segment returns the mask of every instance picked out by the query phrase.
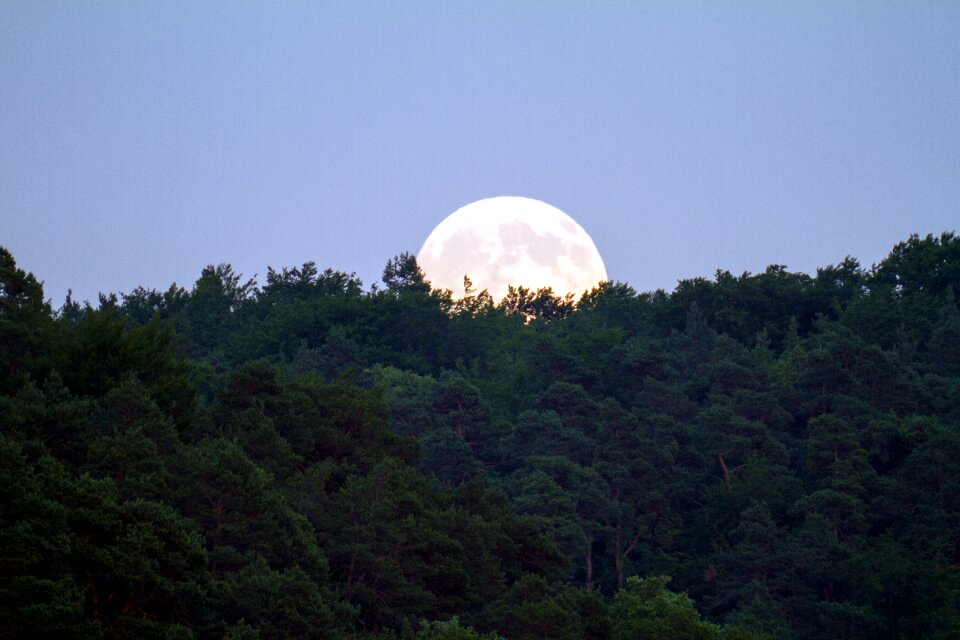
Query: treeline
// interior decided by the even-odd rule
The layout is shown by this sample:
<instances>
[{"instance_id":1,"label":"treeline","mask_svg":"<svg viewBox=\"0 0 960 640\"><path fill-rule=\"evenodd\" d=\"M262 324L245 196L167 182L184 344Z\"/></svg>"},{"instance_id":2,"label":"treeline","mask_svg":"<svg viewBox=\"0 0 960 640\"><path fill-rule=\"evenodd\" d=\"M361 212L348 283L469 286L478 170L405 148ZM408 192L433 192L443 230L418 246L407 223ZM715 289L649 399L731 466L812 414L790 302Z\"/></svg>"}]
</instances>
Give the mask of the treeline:
<instances>
[{"instance_id":1,"label":"treeline","mask_svg":"<svg viewBox=\"0 0 960 640\"><path fill-rule=\"evenodd\" d=\"M605 284L575 301L518 287L499 305L467 283L464 297L431 289L411 256L404 253L386 264L382 286L365 289L356 276L315 267L270 270L262 286L223 265L207 267L192 287L101 296L97 307L71 300L52 310L37 280L0 250L0 637L155 638L687 639L951 638L960 635L960 410L960 238L948 233L900 242L883 262L867 270L850 258L810 276L772 265L765 272L682 281L673 292L639 293L624 283Z\"/></svg>"}]
</instances>

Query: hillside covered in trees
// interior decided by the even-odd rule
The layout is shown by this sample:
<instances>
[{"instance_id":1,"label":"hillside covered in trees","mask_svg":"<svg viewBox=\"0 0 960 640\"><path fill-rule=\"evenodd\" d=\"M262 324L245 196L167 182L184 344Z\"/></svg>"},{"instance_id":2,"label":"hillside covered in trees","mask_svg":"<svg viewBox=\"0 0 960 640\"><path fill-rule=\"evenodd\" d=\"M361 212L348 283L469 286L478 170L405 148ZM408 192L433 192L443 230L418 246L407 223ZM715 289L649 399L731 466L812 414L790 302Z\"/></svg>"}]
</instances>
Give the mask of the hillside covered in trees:
<instances>
[{"instance_id":1,"label":"hillside covered in trees","mask_svg":"<svg viewBox=\"0 0 960 640\"><path fill-rule=\"evenodd\" d=\"M192 287L101 296L98 306L46 302L39 279L19 269L9 251L0 251L0 637L143 638L354 638L560 640L957 638L960 630L960 237L910 237L869 270L849 258L812 276L772 265L765 272L682 281L673 292L639 293L624 283L604 284L577 302L519 288L497 306L481 291L457 299L426 284L413 258L403 254L387 263L382 286L367 288L353 276L308 265L268 272L265 283L245 279L226 264L206 268Z\"/></svg>"}]
</instances>

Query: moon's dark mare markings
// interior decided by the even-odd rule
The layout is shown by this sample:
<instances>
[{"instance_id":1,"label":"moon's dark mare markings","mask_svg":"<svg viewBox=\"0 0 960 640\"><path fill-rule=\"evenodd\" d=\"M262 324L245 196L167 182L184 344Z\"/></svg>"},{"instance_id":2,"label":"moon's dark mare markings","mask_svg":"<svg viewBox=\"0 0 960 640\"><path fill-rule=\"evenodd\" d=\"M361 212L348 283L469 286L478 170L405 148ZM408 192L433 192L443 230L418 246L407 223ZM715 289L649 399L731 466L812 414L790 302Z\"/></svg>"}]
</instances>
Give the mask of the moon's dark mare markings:
<instances>
[{"instance_id":1,"label":"moon's dark mare markings","mask_svg":"<svg viewBox=\"0 0 960 640\"><path fill-rule=\"evenodd\" d=\"M541 201L515 196L502 196L477 201L460 208L438 225L426 240L418 256L425 273L434 285L454 291L460 291L464 271L468 273L476 288L489 289L494 298L505 296L507 284L522 285L533 289L548 285L560 293L580 293L607 277L602 260L588 234L572 219L561 211Z\"/></svg>"},{"instance_id":2,"label":"moon's dark mare markings","mask_svg":"<svg viewBox=\"0 0 960 640\"><path fill-rule=\"evenodd\" d=\"M469 231L461 230L454 234L441 246L438 258L439 260L448 255L460 257L476 253L482 242L482 236L475 231L471 230Z\"/></svg>"},{"instance_id":3,"label":"moon's dark mare markings","mask_svg":"<svg viewBox=\"0 0 960 640\"><path fill-rule=\"evenodd\" d=\"M565 243L559 238L551 234L540 234L525 222L513 222L499 225L498 232L505 247L518 247L512 254L521 256L523 252L521 248L538 264L555 266L559 264L558 259L561 254L566 253Z\"/></svg>"},{"instance_id":4,"label":"moon's dark mare markings","mask_svg":"<svg viewBox=\"0 0 960 640\"><path fill-rule=\"evenodd\" d=\"M578 265L591 264L592 252L586 247L580 244L575 245L570 245L566 247L565 254L571 259L574 264Z\"/></svg>"}]
</instances>

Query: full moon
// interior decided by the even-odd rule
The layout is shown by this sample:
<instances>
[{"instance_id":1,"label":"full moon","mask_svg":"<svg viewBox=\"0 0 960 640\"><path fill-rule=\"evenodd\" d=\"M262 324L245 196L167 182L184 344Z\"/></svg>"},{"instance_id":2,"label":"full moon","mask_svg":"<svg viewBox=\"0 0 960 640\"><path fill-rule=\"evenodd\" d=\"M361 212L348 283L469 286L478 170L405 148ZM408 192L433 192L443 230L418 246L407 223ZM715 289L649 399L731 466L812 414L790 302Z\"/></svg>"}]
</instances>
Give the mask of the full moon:
<instances>
[{"instance_id":1,"label":"full moon","mask_svg":"<svg viewBox=\"0 0 960 640\"><path fill-rule=\"evenodd\" d=\"M588 234L573 218L551 205L532 198L503 196L480 200L462 207L445 218L428 236L416 259L433 289L450 289L456 297L463 294L465 276L469 277L476 292L486 289L497 303L507 294L509 285L522 286L531 290L550 286L556 295L563 296L570 292L577 297L607 279L605 267L597 248Z\"/></svg>"}]
</instances>

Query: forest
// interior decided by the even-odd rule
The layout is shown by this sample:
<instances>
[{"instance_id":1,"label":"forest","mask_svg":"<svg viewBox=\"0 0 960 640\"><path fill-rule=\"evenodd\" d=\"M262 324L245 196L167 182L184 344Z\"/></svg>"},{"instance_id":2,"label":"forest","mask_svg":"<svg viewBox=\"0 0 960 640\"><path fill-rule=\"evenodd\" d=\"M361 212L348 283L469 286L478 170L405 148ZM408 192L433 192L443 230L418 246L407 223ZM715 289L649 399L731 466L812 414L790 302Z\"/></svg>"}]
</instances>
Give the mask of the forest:
<instances>
[{"instance_id":1,"label":"forest","mask_svg":"<svg viewBox=\"0 0 960 640\"><path fill-rule=\"evenodd\" d=\"M95 306L68 298L57 307L43 296L42 277L21 270L9 250L0 255L0 637L454 640L786 640L960 638L960 245L960 236L910 236L869 269L850 257L806 275L774 264L762 272L681 280L673 291L638 292L626 283L604 283L577 300L517 287L499 304L466 280L463 292L433 291L410 254L388 260L381 282L367 287L354 275L306 265L268 270L264 283L244 277L227 264L207 266L192 286L101 295Z\"/></svg>"}]
</instances>

